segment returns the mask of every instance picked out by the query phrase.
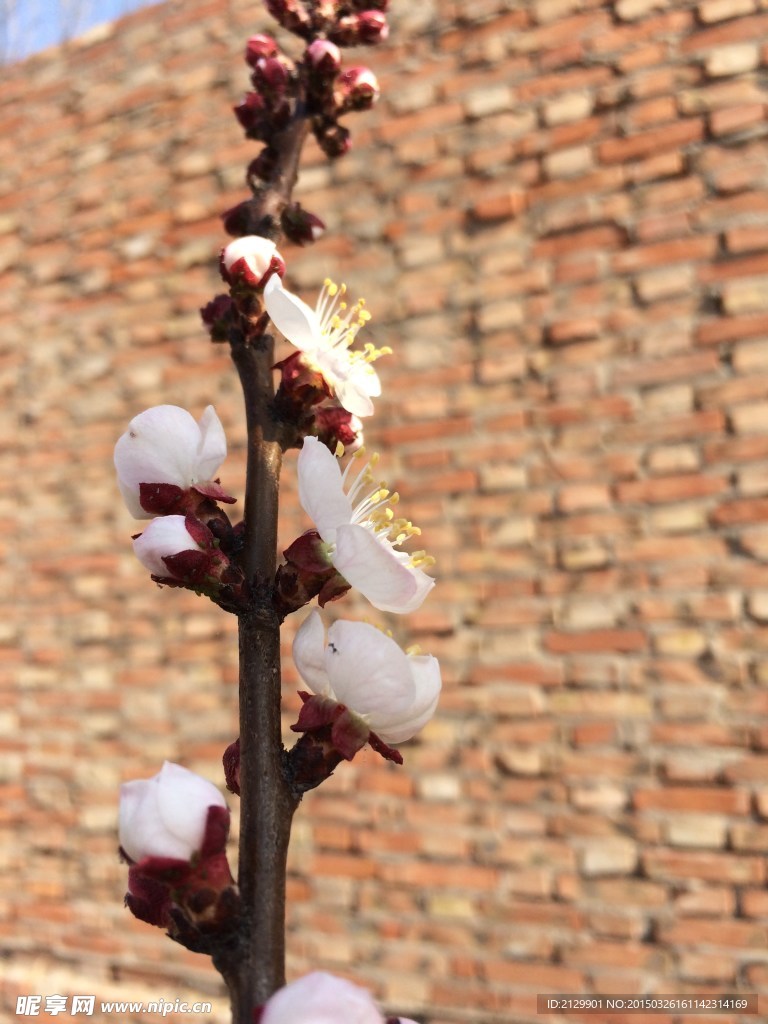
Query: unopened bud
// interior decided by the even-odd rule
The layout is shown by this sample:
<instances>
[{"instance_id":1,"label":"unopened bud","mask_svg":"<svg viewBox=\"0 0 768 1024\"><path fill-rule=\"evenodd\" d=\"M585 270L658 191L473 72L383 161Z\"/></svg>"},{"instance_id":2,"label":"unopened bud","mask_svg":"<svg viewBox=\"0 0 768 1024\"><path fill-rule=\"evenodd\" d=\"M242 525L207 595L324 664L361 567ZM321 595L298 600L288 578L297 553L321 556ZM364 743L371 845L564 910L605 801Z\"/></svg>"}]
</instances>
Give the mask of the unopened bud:
<instances>
[{"instance_id":1,"label":"unopened bud","mask_svg":"<svg viewBox=\"0 0 768 1024\"><path fill-rule=\"evenodd\" d=\"M385 15L382 11L368 9L356 14L347 15L339 19L329 35L331 40L341 46L372 45L382 42L388 37L389 29Z\"/></svg>"},{"instance_id":2,"label":"unopened bud","mask_svg":"<svg viewBox=\"0 0 768 1024\"><path fill-rule=\"evenodd\" d=\"M255 67L256 63L261 59L275 57L279 51L276 42L271 36L264 34L256 34L249 38L246 45L245 56L245 60L251 67Z\"/></svg>"},{"instance_id":3,"label":"unopened bud","mask_svg":"<svg viewBox=\"0 0 768 1024\"><path fill-rule=\"evenodd\" d=\"M268 111L264 100L257 92L249 92L244 97L242 101L233 108L236 117L248 136L252 138L258 138L263 131L267 121Z\"/></svg>"},{"instance_id":4,"label":"unopened bud","mask_svg":"<svg viewBox=\"0 0 768 1024\"><path fill-rule=\"evenodd\" d=\"M200 309L201 318L204 324L208 329L213 342L222 342L228 340L233 303L231 297L220 293L204 307Z\"/></svg>"},{"instance_id":5,"label":"unopened bud","mask_svg":"<svg viewBox=\"0 0 768 1024\"><path fill-rule=\"evenodd\" d=\"M301 36L307 36L312 30L311 18L299 0L266 0L266 7L269 12L285 29Z\"/></svg>"},{"instance_id":6,"label":"unopened bud","mask_svg":"<svg viewBox=\"0 0 768 1024\"><path fill-rule=\"evenodd\" d=\"M368 10L360 13L359 18L360 27L359 29L361 42L369 45L374 45L383 42L388 38L389 32L389 27L384 14L381 10Z\"/></svg>"},{"instance_id":7,"label":"unopened bud","mask_svg":"<svg viewBox=\"0 0 768 1024\"><path fill-rule=\"evenodd\" d=\"M253 189L258 188L257 181L268 181L272 178L277 166L278 156L277 151L267 145L256 158L252 160L247 169L246 176L246 183Z\"/></svg>"},{"instance_id":8,"label":"unopened bud","mask_svg":"<svg viewBox=\"0 0 768 1024\"><path fill-rule=\"evenodd\" d=\"M225 212L222 216L223 225L226 233L233 237L238 237L252 233L251 226L251 209L249 201L243 201Z\"/></svg>"},{"instance_id":9,"label":"unopened bud","mask_svg":"<svg viewBox=\"0 0 768 1024\"><path fill-rule=\"evenodd\" d=\"M325 223L315 215L303 209L299 203L290 203L281 213L281 225L284 233L288 239L301 246L312 244L320 238L325 230Z\"/></svg>"},{"instance_id":10,"label":"unopened bud","mask_svg":"<svg viewBox=\"0 0 768 1024\"><path fill-rule=\"evenodd\" d=\"M220 256L220 271L225 281L232 285L242 284L252 288L263 288L269 278L274 272L282 276L285 271L285 265L273 241L261 236L246 236L236 239L223 249Z\"/></svg>"},{"instance_id":11,"label":"unopened bud","mask_svg":"<svg viewBox=\"0 0 768 1024\"><path fill-rule=\"evenodd\" d=\"M375 75L368 67L358 66L349 69L340 76L339 85L341 104L342 109L360 111L371 109L379 97L380 91L378 81Z\"/></svg>"},{"instance_id":12,"label":"unopened bud","mask_svg":"<svg viewBox=\"0 0 768 1024\"><path fill-rule=\"evenodd\" d=\"M350 149L352 144L349 130L335 121L323 121L315 126L314 133L320 147L329 158L336 159L346 154Z\"/></svg>"},{"instance_id":13,"label":"unopened bud","mask_svg":"<svg viewBox=\"0 0 768 1024\"><path fill-rule=\"evenodd\" d=\"M262 91L266 91L275 96L281 96L285 93L289 80L289 73L285 64L280 59L273 58L262 58L256 62L251 78L254 87Z\"/></svg>"},{"instance_id":14,"label":"unopened bud","mask_svg":"<svg viewBox=\"0 0 768 1024\"><path fill-rule=\"evenodd\" d=\"M327 39L315 39L307 49L306 54L309 63L314 71L324 76L336 74L341 66L342 59L340 50L334 43Z\"/></svg>"}]
</instances>

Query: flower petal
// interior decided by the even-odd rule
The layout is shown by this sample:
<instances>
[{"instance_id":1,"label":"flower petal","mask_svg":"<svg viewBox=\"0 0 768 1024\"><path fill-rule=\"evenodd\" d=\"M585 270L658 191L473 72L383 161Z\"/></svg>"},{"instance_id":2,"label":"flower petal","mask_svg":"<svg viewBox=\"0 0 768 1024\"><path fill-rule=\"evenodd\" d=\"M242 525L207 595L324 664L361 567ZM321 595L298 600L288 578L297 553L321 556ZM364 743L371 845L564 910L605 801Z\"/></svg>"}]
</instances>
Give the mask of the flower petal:
<instances>
[{"instance_id":1,"label":"flower petal","mask_svg":"<svg viewBox=\"0 0 768 1024\"><path fill-rule=\"evenodd\" d=\"M321 538L327 543L334 542L337 527L350 521L352 514L351 502L343 490L342 475L338 460L323 443L308 435L305 440L297 461L298 475L299 499L303 509L312 519Z\"/></svg>"},{"instance_id":2,"label":"flower petal","mask_svg":"<svg viewBox=\"0 0 768 1024\"><path fill-rule=\"evenodd\" d=\"M119 814L119 843L131 860L138 862L148 856L175 858L186 860L199 848L204 836L208 807L214 805L227 806L216 786L180 766L165 762L161 772L151 779L126 782L121 787Z\"/></svg>"},{"instance_id":3,"label":"flower petal","mask_svg":"<svg viewBox=\"0 0 768 1024\"><path fill-rule=\"evenodd\" d=\"M273 275L266 284L264 290L264 304L273 323L289 342L302 351L311 351L316 349L322 337L321 328L316 312L298 297L284 288L279 275Z\"/></svg>"},{"instance_id":4,"label":"flower petal","mask_svg":"<svg viewBox=\"0 0 768 1024\"><path fill-rule=\"evenodd\" d=\"M408 565L408 557L405 553L396 551L386 542L382 543L372 532L358 524L339 525L336 531L336 549L333 555L333 564L345 579L358 590L378 609L399 614L407 614L419 608L436 582L421 570Z\"/></svg>"},{"instance_id":5,"label":"flower petal","mask_svg":"<svg viewBox=\"0 0 768 1024\"><path fill-rule=\"evenodd\" d=\"M217 471L226 458L227 452L226 438L223 427L213 406L209 404L204 411L199 421L200 437L197 453L197 472L200 481L209 481L213 480Z\"/></svg>"},{"instance_id":6,"label":"flower petal","mask_svg":"<svg viewBox=\"0 0 768 1024\"><path fill-rule=\"evenodd\" d=\"M169 577L170 573L162 558L178 554L183 551L198 550L198 546L188 531L185 516L179 515L170 515L153 519L142 533L133 540L134 552L139 560L153 575Z\"/></svg>"},{"instance_id":7,"label":"flower petal","mask_svg":"<svg viewBox=\"0 0 768 1024\"><path fill-rule=\"evenodd\" d=\"M331 685L326 671L324 654L325 646L325 632L321 616L317 610L312 610L297 632L294 641L292 651L294 662L302 678L316 695L323 696L331 695Z\"/></svg>"},{"instance_id":8,"label":"flower petal","mask_svg":"<svg viewBox=\"0 0 768 1024\"><path fill-rule=\"evenodd\" d=\"M330 627L325 655L326 668L336 699L364 718L373 730L379 733L379 724L399 719L411 709L416 694L408 658L395 641L380 630L368 623L339 620Z\"/></svg>"},{"instance_id":9,"label":"flower petal","mask_svg":"<svg viewBox=\"0 0 768 1024\"><path fill-rule=\"evenodd\" d=\"M179 765L166 761L157 778L157 804L166 832L189 850L187 857L201 848L205 833L209 806L226 807L226 802L218 789L208 780Z\"/></svg>"},{"instance_id":10,"label":"flower petal","mask_svg":"<svg viewBox=\"0 0 768 1024\"><path fill-rule=\"evenodd\" d=\"M370 994L363 988L324 972L317 971L296 980L273 994L263 1008L260 1024L338 1024L342 1021L352 1024L382 1024L382 1018Z\"/></svg>"},{"instance_id":11,"label":"flower petal","mask_svg":"<svg viewBox=\"0 0 768 1024\"><path fill-rule=\"evenodd\" d=\"M276 242L261 236L250 235L239 237L225 247L222 252L222 257L225 268L229 271L239 259L244 259L255 276L262 277L267 271L276 252Z\"/></svg>"},{"instance_id":12,"label":"flower petal","mask_svg":"<svg viewBox=\"0 0 768 1024\"><path fill-rule=\"evenodd\" d=\"M128 430L118 440L115 447L114 460L121 492L132 515L139 519L152 518L139 504L138 492L140 483L157 483L174 484L185 489L198 477L197 461L201 443L201 428L187 410L173 405L161 405L146 410L138 415L130 422ZM217 465L212 467L211 475L217 469Z\"/></svg>"},{"instance_id":13,"label":"flower petal","mask_svg":"<svg viewBox=\"0 0 768 1024\"><path fill-rule=\"evenodd\" d=\"M374 406L369 396L370 392L362 387L357 375L344 380L337 378L334 383L334 388L338 402L348 412L356 416L369 416L373 414Z\"/></svg>"},{"instance_id":14,"label":"flower petal","mask_svg":"<svg viewBox=\"0 0 768 1024\"><path fill-rule=\"evenodd\" d=\"M415 688L415 696L409 711L397 722L392 721L390 725L376 729L379 736L387 743L398 744L413 737L434 716L442 686L441 674L438 660L432 656L408 656L409 665Z\"/></svg>"}]
</instances>

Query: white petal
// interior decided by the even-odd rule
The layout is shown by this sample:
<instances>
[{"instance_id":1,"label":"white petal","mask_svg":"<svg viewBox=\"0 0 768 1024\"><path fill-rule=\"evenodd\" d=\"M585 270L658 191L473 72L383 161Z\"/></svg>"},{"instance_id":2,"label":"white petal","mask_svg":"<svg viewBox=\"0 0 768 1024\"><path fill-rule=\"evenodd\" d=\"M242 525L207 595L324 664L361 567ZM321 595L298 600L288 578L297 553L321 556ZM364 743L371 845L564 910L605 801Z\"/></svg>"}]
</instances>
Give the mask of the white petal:
<instances>
[{"instance_id":1,"label":"white petal","mask_svg":"<svg viewBox=\"0 0 768 1024\"><path fill-rule=\"evenodd\" d=\"M269 280L264 289L264 303L272 322L288 341L301 351L309 351L316 348L322 337L320 324L316 312L301 299L284 288L280 277L275 274Z\"/></svg>"},{"instance_id":2,"label":"white petal","mask_svg":"<svg viewBox=\"0 0 768 1024\"><path fill-rule=\"evenodd\" d=\"M336 549L333 555L333 563L342 576L380 610L401 614L407 614L419 608L434 585L434 580L419 569L407 565L407 555L396 551L387 542L383 543L364 527L354 524L338 526L336 533Z\"/></svg>"},{"instance_id":3,"label":"white petal","mask_svg":"<svg viewBox=\"0 0 768 1024\"><path fill-rule=\"evenodd\" d=\"M338 460L323 443L312 437L306 437L297 461L299 497L302 508L313 521L319 534L326 543L333 543L338 526L350 522L352 515L351 502L343 490L342 475Z\"/></svg>"},{"instance_id":4,"label":"white petal","mask_svg":"<svg viewBox=\"0 0 768 1024\"><path fill-rule=\"evenodd\" d=\"M302 678L316 695L330 695L331 685L325 667L325 632L319 612L315 608L304 621L296 634L292 648L293 660Z\"/></svg>"},{"instance_id":5,"label":"white petal","mask_svg":"<svg viewBox=\"0 0 768 1024\"><path fill-rule=\"evenodd\" d=\"M165 762L159 776L157 802L166 832L190 850L188 856L200 849L204 837L208 808L212 806L227 807L221 792L208 780L179 765Z\"/></svg>"},{"instance_id":6,"label":"white petal","mask_svg":"<svg viewBox=\"0 0 768 1024\"><path fill-rule=\"evenodd\" d=\"M136 780L121 784L118 820L119 836L119 844L128 856L135 861L141 860L145 855L145 837L156 833L161 826L161 822L154 798L151 780Z\"/></svg>"},{"instance_id":7,"label":"white petal","mask_svg":"<svg viewBox=\"0 0 768 1024\"><path fill-rule=\"evenodd\" d=\"M347 981L319 971L305 976L277 991L265 1004L260 1024L341 1024L383 1024L383 1020L370 994L364 989Z\"/></svg>"},{"instance_id":8,"label":"white petal","mask_svg":"<svg viewBox=\"0 0 768 1024\"><path fill-rule=\"evenodd\" d=\"M141 535L134 539L133 544L135 554L141 563L154 575L169 576L169 571L162 558L190 550L195 550L198 546L187 531L185 517L181 515L170 515L153 519L147 526Z\"/></svg>"},{"instance_id":9,"label":"white petal","mask_svg":"<svg viewBox=\"0 0 768 1024\"><path fill-rule=\"evenodd\" d=\"M392 721L380 730L375 730L386 743L397 744L411 738L434 716L442 686L439 662L433 656L410 656L408 659L415 687L415 694L413 702L407 714L403 715L399 721Z\"/></svg>"},{"instance_id":10,"label":"white petal","mask_svg":"<svg viewBox=\"0 0 768 1024\"><path fill-rule=\"evenodd\" d=\"M223 251L223 261L227 271L240 259L245 259L255 276L260 278L268 270L276 249L276 243L262 236L251 235L241 237L228 244Z\"/></svg>"},{"instance_id":11,"label":"white petal","mask_svg":"<svg viewBox=\"0 0 768 1024\"><path fill-rule=\"evenodd\" d=\"M180 766L165 762L162 771L151 779L128 782L121 786L119 817L119 840L121 846L132 860L138 861L147 856L169 857L187 860L202 844L208 807L213 805L226 806L223 796L210 782Z\"/></svg>"},{"instance_id":12,"label":"white petal","mask_svg":"<svg viewBox=\"0 0 768 1024\"><path fill-rule=\"evenodd\" d=\"M219 468L227 456L227 447L226 438L223 427L213 406L209 404L204 411L199 421L200 437L197 454L196 463L197 478L194 482L213 480Z\"/></svg>"},{"instance_id":13,"label":"white petal","mask_svg":"<svg viewBox=\"0 0 768 1024\"><path fill-rule=\"evenodd\" d=\"M414 701L415 689L408 658L394 640L370 624L340 620L330 626L325 654L326 667L336 699L364 717L375 731L379 723L396 720L409 711Z\"/></svg>"},{"instance_id":14,"label":"white petal","mask_svg":"<svg viewBox=\"0 0 768 1024\"><path fill-rule=\"evenodd\" d=\"M115 447L114 460L123 496L132 495L129 508L135 516L137 508L141 513L137 518L148 518L138 503L139 483L168 483L187 488L195 475L200 441L200 428L188 411L172 405L160 405L144 411L132 420L126 433L120 437Z\"/></svg>"},{"instance_id":15,"label":"white petal","mask_svg":"<svg viewBox=\"0 0 768 1024\"><path fill-rule=\"evenodd\" d=\"M374 405L367 393L359 387L357 383L351 379L345 380L336 379L334 389L338 402L346 411L356 416L371 416L374 411Z\"/></svg>"}]
</instances>

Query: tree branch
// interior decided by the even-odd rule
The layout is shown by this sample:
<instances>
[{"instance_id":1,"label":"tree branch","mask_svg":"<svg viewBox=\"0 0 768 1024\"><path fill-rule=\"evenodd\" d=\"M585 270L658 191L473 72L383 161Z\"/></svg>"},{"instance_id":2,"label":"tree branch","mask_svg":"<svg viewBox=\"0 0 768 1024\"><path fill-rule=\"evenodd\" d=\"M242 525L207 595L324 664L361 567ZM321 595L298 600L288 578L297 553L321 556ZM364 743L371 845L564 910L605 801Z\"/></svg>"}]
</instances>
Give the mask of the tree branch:
<instances>
[{"instance_id":1,"label":"tree branch","mask_svg":"<svg viewBox=\"0 0 768 1024\"><path fill-rule=\"evenodd\" d=\"M282 426L273 414L273 340L265 334L249 337L249 325L231 336L231 354L243 388L248 440L242 566L247 580L248 606L239 616L240 700L240 790L241 812L238 881L242 903L241 940L234 955L218 966L230 990L234 1024L252 1024L254 1008L264 1002L285 983L285 904L286 860L293 814L298 804L285 777L281 724L280 623L272 602L277 558L278 498L282 451ZM306 118L299 114L273 142L279 157L272 178L249 202L249 217L257 233L279 240L281 211L290 200L308 127Z\"/></svg>"}]
</instances>

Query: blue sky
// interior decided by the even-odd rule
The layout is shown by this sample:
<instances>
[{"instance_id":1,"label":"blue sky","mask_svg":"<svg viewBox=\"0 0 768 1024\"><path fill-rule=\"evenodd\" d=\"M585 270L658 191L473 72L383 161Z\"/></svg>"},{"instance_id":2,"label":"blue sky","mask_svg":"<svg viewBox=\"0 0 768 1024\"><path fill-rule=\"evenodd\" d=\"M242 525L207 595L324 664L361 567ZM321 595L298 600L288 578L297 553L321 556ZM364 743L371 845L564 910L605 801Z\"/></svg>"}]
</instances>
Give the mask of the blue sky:
<instances>
[{"instance_id":1,"label":"blue sky","mask_svg":"<svg viewBox=\"0 0 768 1024\"><path fill-rule=\"evenodd\" d=\"M0 3L0 11L9 7L14 11L0 40L4 53L11 59L19 59L61 42L65 38L78 35L90 28L157 1L153 0L6 0Z\"/></svg>"}]
</instances>

